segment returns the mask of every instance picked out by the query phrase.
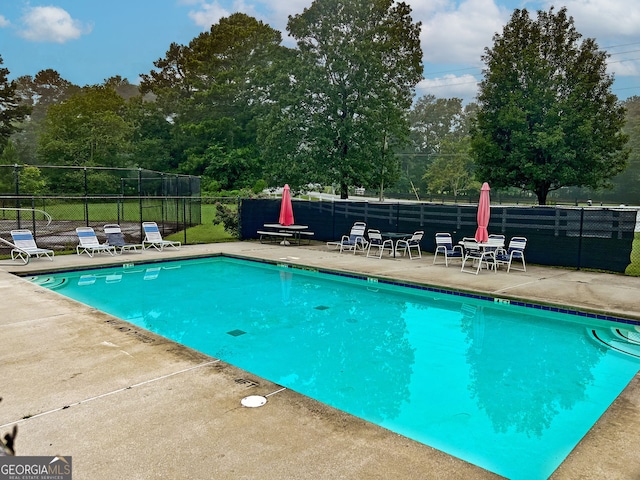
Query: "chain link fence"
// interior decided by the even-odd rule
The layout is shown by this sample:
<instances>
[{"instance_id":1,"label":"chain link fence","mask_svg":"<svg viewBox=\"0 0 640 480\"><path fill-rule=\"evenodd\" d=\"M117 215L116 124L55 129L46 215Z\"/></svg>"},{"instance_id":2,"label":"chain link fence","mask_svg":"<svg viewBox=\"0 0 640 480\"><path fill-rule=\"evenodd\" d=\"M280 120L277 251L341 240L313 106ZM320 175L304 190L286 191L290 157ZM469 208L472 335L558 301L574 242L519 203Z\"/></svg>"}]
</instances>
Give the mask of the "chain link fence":
<instances>
[{"instance_id":1,"label":"chain link fence","mask_svg":"<svg viewBox=\"0 0 640 480\"><path fill-rule=\"evenodd\" d=\"M200 177L194 176L159 172L138 168L121 168L33 165L15 165L0 165L0 195L29 196L96 196L103 195L112 196L117 195L124 196L200 196Z\"/></svg>"},{"instance_id":2,"label":"chain link fence","mask_svg":"<svg viewBox=\"0 0 640 480\"><path fill-rule=\"evenodd\" d=\"M118 223L128 241L138 243L143 239L142 222L155 220L164 236L179 231L183 231L202 222L201 211L202 198L198 197L177 197L173 196L155 197L126 197L105 195L97 197L68 197L64 196L26 197L4 196L0 197L0 237L10 239L10 231L18 229L28 229L32 231L39 246L59 251L73 249L78 243L75 228L82 226L93 227L100 240L105 240L103 226L109 223ZM0 254L9 254L11 249L7 246L0 245Z\"/></svg>"},{"instance_id":3,"label":"chain link fence","mask_svg":"<svg viewBox=\"0 0 640 480\"><path fill-rule=\"evenodd\" d=\"M11 230L30 229L40 246L56 250L74 249L77 244L76 228L80 226L92 226L100 238L104 224L119 223L128 241L139 242L143 239L142 221L156 221L164 234L169 234L201 223L200 177L165 173L136 168L121 168L21 165L0 165L0 237L10 239ZM0 248L0 254L10 254L10 247L3 244Z\"/></svg>"}]
</instances>

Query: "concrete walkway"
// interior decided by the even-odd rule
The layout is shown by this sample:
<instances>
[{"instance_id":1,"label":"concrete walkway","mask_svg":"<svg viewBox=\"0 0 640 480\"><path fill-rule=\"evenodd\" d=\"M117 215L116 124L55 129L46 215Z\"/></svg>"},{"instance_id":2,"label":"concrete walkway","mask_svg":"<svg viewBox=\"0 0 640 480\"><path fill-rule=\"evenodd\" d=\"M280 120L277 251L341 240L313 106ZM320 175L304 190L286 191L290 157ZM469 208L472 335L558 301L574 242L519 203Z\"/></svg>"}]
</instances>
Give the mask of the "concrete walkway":
<instances>
[{"instance_id":1,"label":"concrete walkway","mask_svg":"<svg viewBox=\"0 0 640 480\"><path fill-rule=\"evenodd\" d=\"M407 258L378 260L329 250L323 245L288 247L247 242L182 247L179 251L149 252L112 257L56 256L53 262L33 259L27 266L0 259L1 338L0 363L0 436L18 424L16 447L18 455L71 455L76 479L365 479L486 479L498 477L463 461L336 410L290 390L274 393L264 407L255 409L241 407L240 400L247 395L269 395L282 388L225 363L159 337L10 274L29 273L224 253L352 272L490 294L497 297L561 305L640 320L640 279L618 275L528 266L527 272L464 274L456 266L432 265L432 255L411 261ZM640 380L636 377L553 475L552 479L640 479Z\"/></svg>"}]
</instances>

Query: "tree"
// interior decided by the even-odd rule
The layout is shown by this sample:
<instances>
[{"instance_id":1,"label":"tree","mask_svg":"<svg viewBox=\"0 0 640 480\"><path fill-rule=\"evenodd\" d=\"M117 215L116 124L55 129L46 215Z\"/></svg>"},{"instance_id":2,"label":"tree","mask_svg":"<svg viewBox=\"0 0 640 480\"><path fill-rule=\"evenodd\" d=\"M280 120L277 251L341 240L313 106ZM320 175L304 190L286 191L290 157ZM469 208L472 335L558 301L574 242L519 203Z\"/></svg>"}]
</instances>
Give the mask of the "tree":
<instances>
[{"instance_id":1,"label":"tree","mask_svg":"<svg viewBox=\"0 0 640 480\"><path fill-rule=\"evenodd\" d=\"M31 110L29 106L20 103L20 99L16 94L17 83L14 81L9 82L8 78L9 72L8 68L0 67L0 148L4 149L10 136L15 132L19 131L18 123L24 120ZM0 55L0 66L4 63Z\"/></svg>"},{"instance_id":2,"label":"tree","mask_svg":"<svg viewBox=\"0 0 640 480\"><path fill-rule=\"evenodd\" d=\"M469 154L469 137L458 142L446 145L442 145L441 153L436 155L434 160L428 167L424 177L428 185L429 192L433 193L452 194L456 199L462 193L472 190L480 190L480 184L474 178L474 163Z\"/></svg>"},{"instance_id":3,"label":"tree","mask_svg":"<svg viewBox=\"0 0 640 480\"><path fill-rule=\"evenodd\" d=\"M462 100L458 98L437 98L432 95L426 95L419 98L411 110L409 116L411 131L411 146L414 151L427 154L434 154L441 153L441 146L445 141L455 142L469 133L463 130L464 122L464 110L462 106Z\"/></svg>"},{"instance_id":4,"label":"tree","mask_svg":"<svg viewBox=\"0 0 640 480\"><path fill-rule=\"evenodd\" d=\"M623 131L628 135L629 139L628 145L630 149L629 163L627 168L613 179L615 198L617 202L636 204L640 202L640 96L633 96L623 102L626 110L626 122Z\"/></svg>"},{"instance_id":5,"label":"tree","mask_svg":"<svg viewBox=\"0 0 640 480\"><path fill-rule=\"evenodd\" d=\"M597 188L609 185L612 177L624 169L628 153L624 148L627 137L621 131L624 121L624 109L610 89L614 78L606 73L606 55L590 37L582 41L564 7L555 14L553 7L548 12L538 11L536 20L531 19L526 9L515 11L501 34L495 34L493 48L486 48L482 58L486 65L479 95L479 104L472 145L475 156L478 180L489 182L494 187L516 187L534 192L540 204L544 206L549 192L565 186L585 186Z\"/></svg>"},{"instance_id":6,"label":"tree","mask_svg":"<svg viewBox=\"0 0 640 480\"><path fill-rule=\"evenodd\" d=\"M414 181L420 186L420 190L435 193L452 192L456 195L472 185L473 163L469 157L469 123L474 114L475 103L464 107L460 98L437 98L432 95L424 95L417 100L409 113L410 133L410 143L403 152L403 174L415 188ZM418 183L419 179L423 180L422 186ZM462 176L467 179L461 183Z\"/></svg>"},{"instance_id":7,"label":"tree","mask_svg":"<svg viewBox=\"0 0 640 480\"><path fill-rule=\"evenodd\" d=\"M45 164L56 165L121 167L129 166L129 155L132 126L125 118L125 101L113 88L102 86L91 86L84 89L63 102L49 107L43 131L40 137L37 154L40 161Z\"/></svg>"},{"instance_id":8,"label":"tree","mask_svg":"<svg viewBox=\"0 0 640 480\"><path fill-rule=\"evenodd\" d=\"M280 32L245 14L236 13L222 19L207 32L203 32L186 46L172 44L165 58L155 62L156 70L142 77L141 91L154 93L157 97L157 105L173 123L172 134L173 153L180 172L194 174L217 175L221 168L229 167L233 172L224 179L214 178L232 189L254 184L261 175L260 157L256 147L256 120L262 107L259 100L263 73L282 53Z\"/></svg>"},{"instance_id":9,"label":"tree","mask_svg":"<svg viewBox=\"0 0 640 480\"><path fill-rule=\"evenodd\" d=\"M414 88L422 74L420 39L420 24L412 21L410 7L404 3L395 3L391 0L317 0L301 14L289 17L287 29L297 43L296 57L279 66L282 72L280 89L271 96L274 108L262 125L260 140L272 179L280 184L286 182L295 190L310 182L334 183L339 185L341 197L347 199L349 186L382 187L398 177L398 163L392 153L396 145L405 142L408 132L406 113L412 101Z\"/></svg>"},{"instance_id":10,"label":"tree","mask_svg":"<svg viewBox=\"0 0 640 480\"><path fill-rule=\"evenodd\" d=\"M152 101L144 101L141 96L131 97L127 104L125 118L133 127L130 159L132 166L164 172L176 172L178 164L172 152L173 124L163 113L156 103Z\"/></svg>"},{"instance_id":11,"label":"tree","mask_svg":"<svg viewBox=\"0 0 640 480\"><path fill-rule=\"evenodd\" d=\"M12 139L15 143L21 161L25 163L35 163L38 138L43 126L49 106L61 103L75 93L81 91L79 87L62 78L58 72L52 69L40 70L34 77L28 76L20 76L16 81L16 93L20 98L20 103L32 109L30 114L22 125L22 130L13 134Z\"/></svg>"}]
</instances>

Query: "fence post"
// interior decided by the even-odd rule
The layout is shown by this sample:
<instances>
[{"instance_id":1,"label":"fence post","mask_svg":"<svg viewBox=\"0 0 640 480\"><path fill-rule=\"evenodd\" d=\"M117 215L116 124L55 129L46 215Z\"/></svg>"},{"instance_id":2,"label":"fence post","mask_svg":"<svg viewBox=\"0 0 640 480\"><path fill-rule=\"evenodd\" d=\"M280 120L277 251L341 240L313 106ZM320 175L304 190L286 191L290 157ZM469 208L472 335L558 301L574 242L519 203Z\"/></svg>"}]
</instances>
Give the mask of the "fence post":
<instances>
[{"instance_id":1,"label":"fence post","mask_svg":"<svg viewBox=\"0 0 640 480\"><path fill-rule=\"evenodd\" d=\"M36 226L36 222L35 215L36 217L35 206L35 197L31 196L32 215L32 219L33 235L35 239L37 239Z\"/></svg>"},{"instance_id":2,"label":"fence post","mask_svg":"<svg viewBox=\"0 0 640 480\"><path fill-rule=\"evenodd\" d=\"M143 219L143 212L142 189L142 168L138 167L138 188L139 208L140 230L140 239L144 238L143 228L142 224L144 220Z\"/></svg>"},{"instance_id":3,"label":"fence post","mask_svg":"<svg viewBox=\"0 0 640 480\"><path fill-rule=\"evenodd\" d=\"M84 167L84 211L86 226L89 226L89 222L88 201L88 190L87 171L87 167Z\"/></svg>"},{"instance_id":4,"label":"fence post","mask_svg":"<svg viewBox=\"0 0 640 480\"><path fill-rule=\"evenodd\" d=\"M20 207L21 209L19 182L19 166L16 162L14 165L15 188L16 202L16 208L17 228L20 229L21 227L21 220Z\"/></svg>"},{"instance_id":5,"label":"fence post","mask_svg":"<svg viewBox=\"0 0 640 480\"><path fill-rule=\"evenodd\" d=\"M184 242L182 243L186 244L187 242L187 231L186 210L186 201L187 197L183 197L183 229L184 235L183 233Z\"/></svg>"},{"instance_id":6,"label":"fence post","mask_svg":"<svg viewBox=\"0 0 640 480\"><path fill-rule=\"evenodd\" d=\"M236 202L238 218L238 239L242 239L243 238L242 231L243 233L242 222L242 200L239 195L237 198L236 196ZM201 206L202 204L202 199L201 201ZM202 222L202 217L200 221Z\"/></svg>"},{"instance_id":7,"label":"fence post","mask_svg":"<svg viewBox=\"0 0 640 480\"><path fill-rule=\"evenodd\" d=\"M581 211L580 218L580 225L579 232L578 249L577 270L580 270L581 264L581 260L582 240L583 234L584 212L584 207L579 210Z\"/></svg>"}]
</instances>

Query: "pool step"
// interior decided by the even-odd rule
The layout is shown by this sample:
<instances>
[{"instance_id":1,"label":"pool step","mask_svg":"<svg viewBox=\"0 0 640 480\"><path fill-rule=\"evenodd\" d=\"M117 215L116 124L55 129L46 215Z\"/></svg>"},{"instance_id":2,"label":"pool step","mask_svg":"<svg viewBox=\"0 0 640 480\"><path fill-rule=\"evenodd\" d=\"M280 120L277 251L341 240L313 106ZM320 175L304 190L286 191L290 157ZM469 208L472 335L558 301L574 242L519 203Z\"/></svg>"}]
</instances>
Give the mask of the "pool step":
<instances>
[{"instance_id":1,"label":"pool step","mask_svg":"<svg viewBox=\"0 0 640 480\"><path fill-rule=\"evenodd\" d=\"M43 286L50 289L55 289L61 286L66 282L66 278L47 276L33 276L31 277L27 277L28 280L35 284Z\"/></svg>"},{"instance_id":2,"label":"pool step","mask_svg":"<svg viewBox=\"0 0 640 480\"><path fill-rule=\"evenodd\" d=\"M608 329L604 328L589 328L590 336L599 343L615 351L638 358L640 358L640 331L633 328L627 328L613 327Z\"/></svg>"}]
</instances>

